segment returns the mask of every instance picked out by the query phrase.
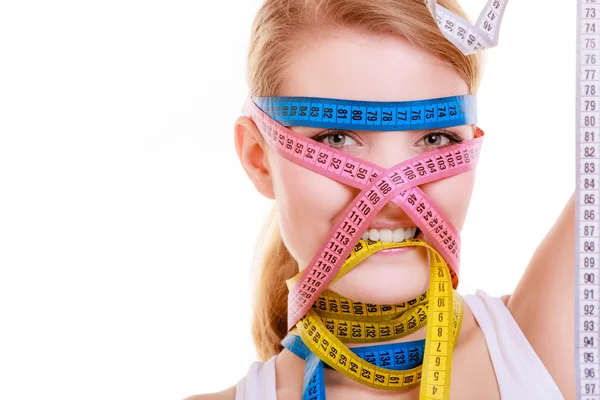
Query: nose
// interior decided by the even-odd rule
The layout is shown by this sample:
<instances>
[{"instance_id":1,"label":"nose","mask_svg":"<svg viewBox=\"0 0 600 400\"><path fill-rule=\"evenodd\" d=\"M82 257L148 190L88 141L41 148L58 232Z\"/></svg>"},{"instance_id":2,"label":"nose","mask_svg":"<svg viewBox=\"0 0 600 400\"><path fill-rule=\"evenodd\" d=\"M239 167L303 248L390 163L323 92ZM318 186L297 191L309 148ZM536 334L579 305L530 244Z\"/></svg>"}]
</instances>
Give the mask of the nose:
<instances>
[{"instance_id":1,"label":"nose","mask_svg":"<svg viewBox=\"0 0 600 400\"><path fill-rule=\"evenodd\" d=\"M371 162L386 170L416 155L413 149L412 136L409 132L397 131L385 131L375 133L376 136L373 141L368 155Z\"/></svg>"},{"instance_id":2,"label":"nose","mask_svg":"<svg viewBox=\"0 0 600 400\"><path fill-rule=\"evenodd\" d=\"M382 171L382 172L400 163L416 156L413 147L414 136L409 132L399 131L384 131L382 132L374 132L369 141L368 151L362 155L363 159L377 165ZM413 225L414 221L410 218L403 209L391 201L388 201L380 210L374 220L379 223L400 224ZM361 190L357 190L355 194L357 195Z\"/></svg>"}]
</instances>

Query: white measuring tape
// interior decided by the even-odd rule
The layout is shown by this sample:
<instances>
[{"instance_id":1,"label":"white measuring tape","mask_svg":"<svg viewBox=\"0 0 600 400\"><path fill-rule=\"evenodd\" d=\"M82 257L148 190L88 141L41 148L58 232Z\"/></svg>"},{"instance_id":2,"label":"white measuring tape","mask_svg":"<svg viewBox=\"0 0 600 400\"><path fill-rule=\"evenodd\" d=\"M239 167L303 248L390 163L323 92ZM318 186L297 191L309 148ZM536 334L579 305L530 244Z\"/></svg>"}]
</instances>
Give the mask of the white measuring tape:
<instances>
[{"instance_id":1,"label":"white measuring tape","mask_svg":"<svg viewBox=\"0 0 600 400\"><path fill-rule=\"evenodd\" d=\"M577 144L576 235L575 342L576 377L578 398L585 400L600 400L600 363L598 351L598 317L600 309L600 283L598 269L600 260L599 229L598 223L600 211L598 204L600 192L600 108L600 72L598 67L600 59L600 4L593 0L578 0L577 21L577 97Z\"/></svg>"},{"instance_id":2,"label":"white measuring tape","mask_svg":"<svg viewBox=\"0 0 600 400\"><path fill-rule=\"evenodd\" d=\"M468 55L497 45L500 26L503 14L507 4L508 0L489 0L474 25L441 6L437 4L437 0L424 0L432 15L436 17L437 24L441 31L463 54Z\"/></svg>"}]
</instances>

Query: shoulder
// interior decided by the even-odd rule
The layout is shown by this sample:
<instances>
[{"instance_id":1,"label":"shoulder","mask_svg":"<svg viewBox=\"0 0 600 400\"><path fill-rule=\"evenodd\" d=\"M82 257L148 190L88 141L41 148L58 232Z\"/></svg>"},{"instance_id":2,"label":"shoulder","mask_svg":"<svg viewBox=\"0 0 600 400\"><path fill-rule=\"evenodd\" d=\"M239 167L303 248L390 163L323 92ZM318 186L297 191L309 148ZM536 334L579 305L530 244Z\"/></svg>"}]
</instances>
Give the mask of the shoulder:
<instances>
[{"instance_id":1,"label":"shoulder","mask_svg":"<svg viewBox=\"0 0 600 400\"><path fill-rule=\"evenodd\" d=\"M205 394L196 395L185 398L184 400L234 400L236 391L236 385L231 387L220 392Z\"/></svg>"},{"instance_id":2,"label":"shoulder","mask_svg":"<svg viewBox=\"0 0 600 400\"><path fill-rule=\"evenodd\" d=\"M564 240L575 237L575 205L573 193L556 221L534 252L524 273L508 302L507 307L524 335L567 399L575 398L576 388L575 370L573 366L575 361L575 353L573 349L573 340L576 330L575 324L568 321L574 321L575 305L575 288L577 282L575 278L575 240Z\"/></svg>"},{"instance_id":3,"label":"shoulder","mask_svg":"<svg viewBox=\"0 0 600 400\"><path fill-rule=\"evenodd\" d=\"M472 309L473 304L472 301L463 301L463 321L460 330L460 334L458 338L457 346L460 345L467 347L471 347L475 343L479 342L479 344L486 342L478 339L485 339L482 332L478 318L482 318ZM480 298L481 299L486 298L499 299L508 310L508 303L511 297L511 294L507 294L497 297L491 296L484 291L482 291L483 293L478 292L471 294L460 296L464 299Z\"/></svg>"}]
</instances>

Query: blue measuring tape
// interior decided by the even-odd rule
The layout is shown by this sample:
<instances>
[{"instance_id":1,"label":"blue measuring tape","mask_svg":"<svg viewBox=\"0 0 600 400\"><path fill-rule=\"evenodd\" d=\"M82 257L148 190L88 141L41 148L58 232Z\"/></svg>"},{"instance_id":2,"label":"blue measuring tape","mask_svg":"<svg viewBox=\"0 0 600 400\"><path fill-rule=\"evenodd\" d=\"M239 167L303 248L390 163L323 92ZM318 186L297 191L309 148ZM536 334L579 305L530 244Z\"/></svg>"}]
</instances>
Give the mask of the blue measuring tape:
<instances>
[{"instance_id":1,"label":"blue measuring tape","mask_svg":"<svg viewBox=\"0 0 600 400\"><path fill-rule=\"evenodd\" d=\"M362 101L309 97L252 97L253 101L259 108L273 119L285 126L299 126L356 130L394 131L399 130L420 130L464 125L477 123L476 95L465 95L413 101L397 102L384 102Z\"/></svg>"},{"instance_id":2,"label":"blue measuring tape","mask_svg":"<svg viewBox=\"0 0 600 400\"><path fill-rule=\"evenodd\" d=\"M413 341L389 344L355 347L349 349L364 360L374 365L385 368L396 370L407 370L422 365L425 346L425 339ZM305 380L303 390L303 400L325 400L324 367L331 368L311 352L298 335L288 334L281 343L286 348L300 358L306 360L305 373Z\"/></svg>"}]
</instances>

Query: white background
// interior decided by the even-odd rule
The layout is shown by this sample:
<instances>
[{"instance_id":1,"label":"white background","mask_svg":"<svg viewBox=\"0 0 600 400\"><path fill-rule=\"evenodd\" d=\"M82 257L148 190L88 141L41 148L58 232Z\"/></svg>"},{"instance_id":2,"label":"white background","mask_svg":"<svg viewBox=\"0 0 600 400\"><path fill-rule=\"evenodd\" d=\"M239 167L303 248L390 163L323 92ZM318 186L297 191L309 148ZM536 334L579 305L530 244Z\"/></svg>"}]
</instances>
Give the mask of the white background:
<instances>
[{"instance_id":1,"label":"white background","mask_svg":"<svg viewBox=\"0 0 600 400\"><path fill-rule=\"evenodd\" d=\"M240 380L256 357L250 335L251 260L259 229L271 204L256 192L240 166L233 145L233 126L246 94L245 61L252 19L261 2L257 0L215 1L114 1L92 2L58 1L3 1L0 6L0 321L0 399L179 399L193 394L221 390ZM532 254L575 188L575 2L542 3L512 0L505 15L498 47L486 51L486 70L478 98L479 124L486 133L475 192L464 231L460 293L467 294L481 288L496 296L513 291ZM475 19L484 4L483 0L461 0L471 19Z\"/></svg>"}]
</instances>

